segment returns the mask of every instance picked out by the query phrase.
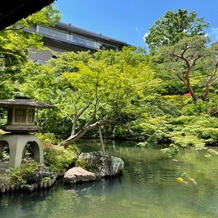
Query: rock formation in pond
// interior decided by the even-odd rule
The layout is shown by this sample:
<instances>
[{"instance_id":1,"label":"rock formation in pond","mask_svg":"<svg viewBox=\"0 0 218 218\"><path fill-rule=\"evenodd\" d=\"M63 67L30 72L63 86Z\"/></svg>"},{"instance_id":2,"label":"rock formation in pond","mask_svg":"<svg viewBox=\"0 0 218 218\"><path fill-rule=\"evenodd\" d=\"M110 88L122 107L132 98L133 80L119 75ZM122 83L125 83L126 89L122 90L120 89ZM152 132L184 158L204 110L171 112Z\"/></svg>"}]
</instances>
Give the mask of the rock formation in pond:
<instances>
[{"instance_id":1,"label":"rock formation in pond","mask_svg":"<svg viewBox=\"0 0 218 218\"><path fill-rule=\"evenodd\" d=\"M120 174L124 168L124 162L121 158L113 156L107 155L105 155L101 152L91 152L87 153L81 153L78 158L76 162L76 166L79 166L87 170L96 174L96 177L102 177L111 176L115 176Z\"/></svg>"},{"instance_id":2,"label":"rock formation in pond","mask_svg":"<svg viewBox=\"0 0 218 218\"><path fill-rule=\"evenodd\" d=\"M83 169L84 168L78 167L74 167L70 169L66 172L64 176L64 180L69 183L73 183L82 182L92 181L96 179L96 175L93 173Z\"/></svg>"},{"instance_id":3,"label":"rock formation in pond","mask_svg":"<svg viewBox=\"0 0 218 218\"><path fill-rule=\"evenodd\" d=\"M79 182L92 181L98 178L106 177L111 176L115 176L121 174L123 169L124 169L124 162L121 158L113 156L105 155L101 152L92 152L88 153L81 153L78 158L76 162L75 167L72 168L65 173L64 179L66 182L73 183Z\"/></svg>"}]
</instances>

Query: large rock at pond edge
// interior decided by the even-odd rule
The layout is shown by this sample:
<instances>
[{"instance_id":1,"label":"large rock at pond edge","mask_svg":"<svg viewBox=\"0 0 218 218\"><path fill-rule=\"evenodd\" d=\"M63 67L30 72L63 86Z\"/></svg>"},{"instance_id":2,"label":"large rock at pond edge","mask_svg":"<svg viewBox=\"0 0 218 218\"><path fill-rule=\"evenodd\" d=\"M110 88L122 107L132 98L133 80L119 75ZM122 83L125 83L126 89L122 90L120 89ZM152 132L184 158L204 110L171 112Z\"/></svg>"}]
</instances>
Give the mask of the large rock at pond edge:
<instances>
[{"instance_id":1,"label":"large rock at pond edge","mask_svg":"<svg viewBox=\"0 0 218 218\"><path fill-rule=\"evenodd\" d=\"M93 173L83 169L80 167L74 167L70 169L65 173L64 178L64 180L69 183L73 183L82 182L92 181L96 179L96 175Z\"/></svg>"},{"instance_id":2,"label":"large rock at pond edge","mask_svg":"<svg viewBox=\"0 0 218 218\"><path fill-rule=\"evenodd\" d=\"M78 158L76 162L76 166L79 166L91 172L95 173L97 177L100 177L113 176L121 174L123 169L124 169L124 162L121 158L113 156L105 155L101 152L90 152L88 153L81 153Z\"/></svg>"}]
</instances>

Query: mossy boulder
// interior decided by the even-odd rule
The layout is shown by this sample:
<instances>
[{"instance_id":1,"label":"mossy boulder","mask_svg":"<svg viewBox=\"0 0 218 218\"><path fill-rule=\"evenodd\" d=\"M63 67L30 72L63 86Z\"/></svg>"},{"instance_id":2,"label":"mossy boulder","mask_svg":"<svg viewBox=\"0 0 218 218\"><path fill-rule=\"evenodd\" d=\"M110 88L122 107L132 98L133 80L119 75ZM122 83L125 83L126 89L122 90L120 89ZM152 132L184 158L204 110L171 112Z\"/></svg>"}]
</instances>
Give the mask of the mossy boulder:
<instances>
[{"instance_id":1,"label":"mossy boulder","mask_svg":"<svg viewBox=\"0 0 218 218\"><path fill-rule=\"evenodd\" d=\"M78 158L76 162L76 166L81 167L87 171L95 173L96 177L100 177L115 176L122 174L122 172L124 168L124 162L121 158L113 156L103 154L102 152L96 151L97 152L81 153L78 157Z\"/></svg>"}]
</instances>

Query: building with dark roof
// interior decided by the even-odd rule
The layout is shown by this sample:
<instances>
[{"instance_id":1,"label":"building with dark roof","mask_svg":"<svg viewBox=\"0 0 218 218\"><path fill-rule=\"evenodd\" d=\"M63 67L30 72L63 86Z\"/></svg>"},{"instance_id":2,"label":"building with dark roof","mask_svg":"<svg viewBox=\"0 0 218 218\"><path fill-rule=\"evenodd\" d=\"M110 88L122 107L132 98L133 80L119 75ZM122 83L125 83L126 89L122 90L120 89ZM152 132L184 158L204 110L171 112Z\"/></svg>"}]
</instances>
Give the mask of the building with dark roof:
<instances>
[{"instance_id":1,"label":"building with dark roof","mask_svg":"<svg viewBox=\"0 0 218 218\"><path fill-rule=\"evenodd\" d=\"M70 24L63 23L59 22L53 29L52 27L34 26L25 31L30 31L38 33L44 36L43 37L44 45L55 52L59 53L69 51L85 51L89 50L93 52L97 51L99 49L106 49L121 50L125 46L129 46L127 43L114 39L86 30L76 27ZM0 30L1 30L13 24L19 20L28 16L40 10L44 7L54 2L55 0L8 0L0 3ZM28 52L29 57L35 61L44 62L51 58L52 54L50 50L42 51L38 51L34 49Z\"/></svg>"},{"instance_id":2,"label":"building with dark roof","mask_svg":"<svg viewBox=\"0 0 218 218\"><path fill-rule=\"evenodd\" d=\"M34 32L39 34L43 36L44 45L56 53L60 53L70 51L75 51L73 52L81 51L85 51L89 50L94 52L100 49L104 49L121 50L125 46L131 46L124 42L96 33L74 26L70 24L60 22L54 27L46 27L38 25L33 26L29 29L24 31ZM48 50L44 51L38 51L33 49L28 52L28 57L35 61L42 62L42 63L48 60L53 56L52 52Z\"/></svg>"}]
</instances>

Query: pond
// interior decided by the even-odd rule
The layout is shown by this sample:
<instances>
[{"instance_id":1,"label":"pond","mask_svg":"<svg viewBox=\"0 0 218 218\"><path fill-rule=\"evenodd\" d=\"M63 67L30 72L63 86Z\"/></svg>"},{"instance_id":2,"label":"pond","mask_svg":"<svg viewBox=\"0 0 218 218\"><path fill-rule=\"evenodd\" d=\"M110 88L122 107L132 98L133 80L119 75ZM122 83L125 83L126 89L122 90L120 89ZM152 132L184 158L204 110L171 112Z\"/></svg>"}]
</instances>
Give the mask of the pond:
<instances>
[{"instance_id":1,"label":"pond","mask_svg":"<svg viewBox=\"0 0 218 218\"><path fill-rule=\"evenodd\" d=\"M106 145L106 153L121 157L125 163L125 168L122 176L118 178L103 179L99 181L88 183L70 185L66 185L61 181L51 189L29 194L21 193L0 196L0 218L75 218L134 218L191 218L196 217L201 218L213 218L218 217L218 158L214 157L209 157L206 152L199 151L185 150L175 159L170 159L159 150L145 149L136 147L129 143L119 142L108 142ZM97 143L88 144L84 142L79 145L82 150L101 150Z\"/></svg>"}]
</instances>

